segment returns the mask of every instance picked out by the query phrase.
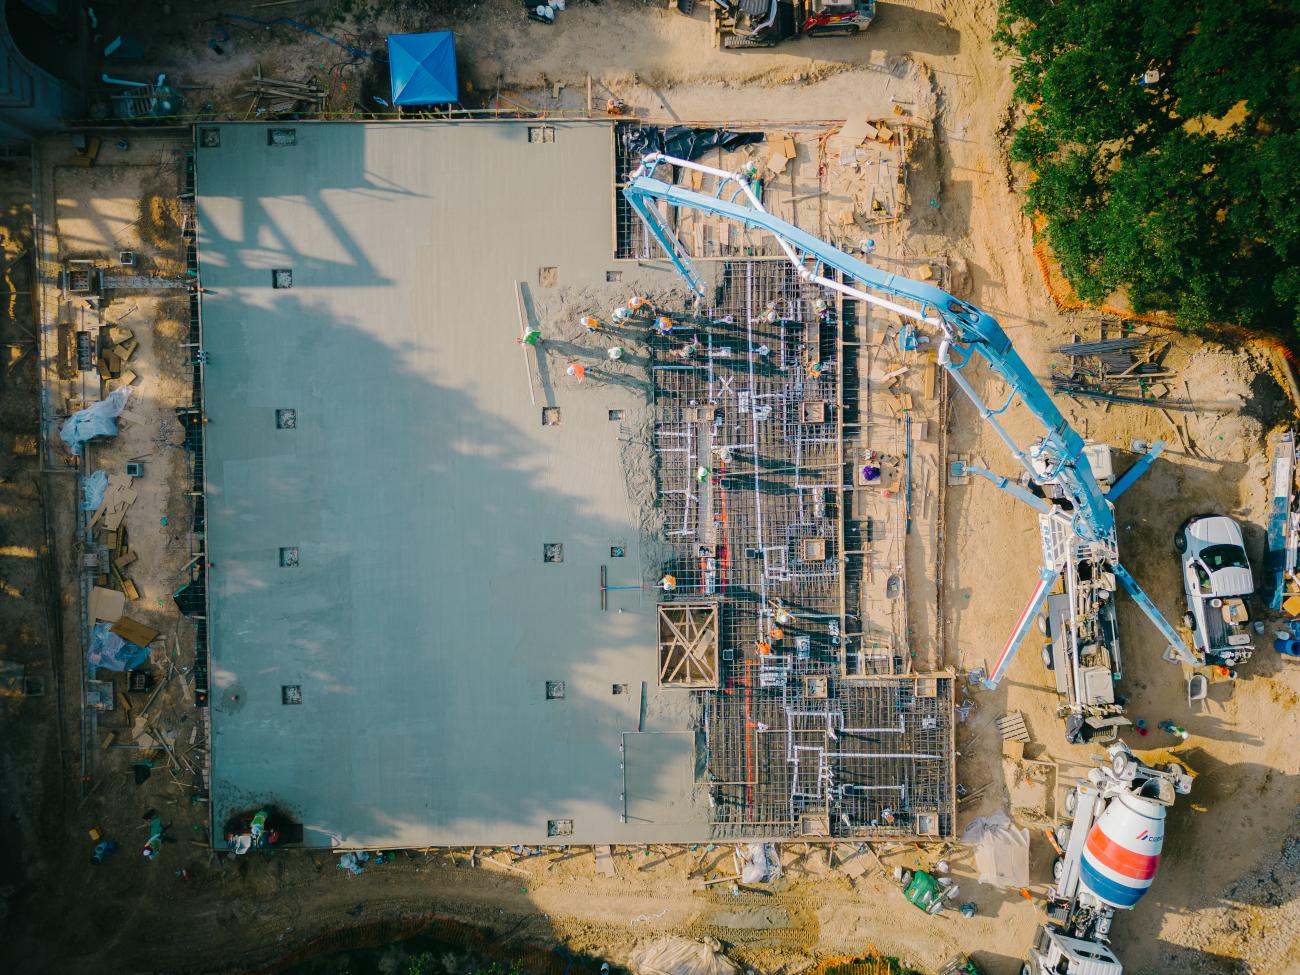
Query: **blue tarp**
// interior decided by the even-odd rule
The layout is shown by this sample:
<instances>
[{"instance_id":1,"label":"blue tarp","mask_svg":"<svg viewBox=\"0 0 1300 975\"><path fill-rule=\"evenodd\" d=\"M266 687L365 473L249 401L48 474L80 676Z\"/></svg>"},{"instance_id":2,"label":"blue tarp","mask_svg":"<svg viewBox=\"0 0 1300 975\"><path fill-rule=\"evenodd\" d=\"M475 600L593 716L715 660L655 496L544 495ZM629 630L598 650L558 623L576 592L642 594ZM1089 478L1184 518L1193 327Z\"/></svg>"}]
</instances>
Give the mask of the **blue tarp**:
<instances>
[{"instance_id":1,"label":"blue tarp","mask_svg":"<svg viewBox=\"0 0 1300 975\"><path fill-rule=\"evenodd\" d=\"M110 630L114 623L104 621L96 623L92 631L91 641L87 651L87 662L91 669L100 668L120 672L141 667L149 658L149 650L130 643Z\"/></svg>"},{"instance_id":2,"label":"blue tarp","mask_svg":"<svg viewBox=\"0 0 1300 975\"><path fill-rule=\"evenodd\" d=\"M432 105L458 102L458 84L454 36L451 31L387 35L392 101L396 105Z\"/></svg>"}]
</instances>

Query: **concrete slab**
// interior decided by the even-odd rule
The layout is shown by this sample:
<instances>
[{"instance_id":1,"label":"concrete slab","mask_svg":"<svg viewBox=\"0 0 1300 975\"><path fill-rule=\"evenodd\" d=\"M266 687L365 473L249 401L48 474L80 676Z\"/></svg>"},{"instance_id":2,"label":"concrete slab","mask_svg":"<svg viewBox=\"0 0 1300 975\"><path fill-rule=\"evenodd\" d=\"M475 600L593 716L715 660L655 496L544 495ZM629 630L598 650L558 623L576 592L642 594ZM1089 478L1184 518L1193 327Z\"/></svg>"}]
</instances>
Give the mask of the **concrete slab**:
<instances>
[{"instance_id":1,"label":"concrete slab","mask_svg":"<svg viewBox=\"0 0 1300 975\"><path fill-rule=\"evenodd\" d=\"M612 544L627 546L627 567L640 566L637 510L629 502L611 410L638 407L636 392L618 385L573 384L556 356L517 347L516 281L532 302L543 278L573 289L600 285L613 261L612 133L604 123L557 123L554 142L530 143L527 122L297 124L292 145L269 145L268 125L220 125L220 145L196 150L206 370L208 536L213 698L213 815L219 825L230 812L272 801L302 820L309 845L367 848L546 842L550 820L573 820L572 843L634 843L708 838L708 814L686 756L693 726L690 709L655 690L654 594L620 590L602 612L598 582ZM612 693L615 686L648 683L645 732L677 732L664 773L638 779L647 807L672 812L624 823L622 735L638 730L640 696ZM296 426L277 429L276 409L296 409ZM560 406L560 425L543 426L541 407ZM563 562L543 561L546 543L563 543ZM275 269L293 270L292 287L272 288ZM563 681L563 698L547 699L547 682Z\"/></svg>"},{"instance_id":2,"label":"concrete slab","mask_svg":"<svg viewBox=\"0 0 1300 975\"><path fill-rule=\"evenodd\" d=\"M689 824L698 811L694 804L697 760L696 734L676 733L624 733L625 808L628 824Z\"/></svg>"}]
</instances>

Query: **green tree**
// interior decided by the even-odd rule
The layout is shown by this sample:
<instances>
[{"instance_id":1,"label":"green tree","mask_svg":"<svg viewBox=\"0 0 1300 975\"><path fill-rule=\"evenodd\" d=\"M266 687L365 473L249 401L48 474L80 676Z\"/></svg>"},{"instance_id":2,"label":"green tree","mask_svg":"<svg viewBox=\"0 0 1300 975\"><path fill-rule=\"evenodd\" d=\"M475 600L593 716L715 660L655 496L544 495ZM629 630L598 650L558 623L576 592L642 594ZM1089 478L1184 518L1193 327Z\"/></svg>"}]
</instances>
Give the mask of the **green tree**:
<instances>
[{"instance_id":1,"label":"green tree","mask_svg":"<svg viewBox=\"0 0 1300 975\"><path fill-rule=\"evenodd\" d=\"M1009 147L1010 157L1033 170L1026 207L1045 218L1045 232L1067 277L1083 299L1096 302L1121 288L1138 310L1170 310L1186 328L1225 321L1295 339L1300 335L1300 5L1296 0L1236 0L1231 5L1200 0L1001 0L998 41L1019 58L1011 70L1022 115Z\"/></svg>"}]
</instances>

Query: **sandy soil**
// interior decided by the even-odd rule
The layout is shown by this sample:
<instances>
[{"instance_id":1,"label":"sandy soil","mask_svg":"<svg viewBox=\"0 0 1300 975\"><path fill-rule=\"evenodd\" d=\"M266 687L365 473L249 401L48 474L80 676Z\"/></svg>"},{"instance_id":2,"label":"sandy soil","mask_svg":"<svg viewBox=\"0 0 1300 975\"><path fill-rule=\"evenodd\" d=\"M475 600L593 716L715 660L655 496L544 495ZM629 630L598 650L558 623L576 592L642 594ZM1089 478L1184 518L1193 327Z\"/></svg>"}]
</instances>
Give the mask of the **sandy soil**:
<instances>
[{"instance_id":1,"label":"sandy soil","mask_svg":"<svg viewBox=\"0 0 1300 975\"><path fill-rule=\"evenodd\" d=\"M142 796L115 782L83 808L68 802L64 829L42 839L27 822L4 859L27 868L8 881L10 922L4 950L40 967L70 971L243 971L270 964L316 938L355 923L438 914L493 928L508 939L553 943L622 963L638 940L665 933L716 936L756 972L799 971L808 957L852 954L871 945L931 971L958 949L972 951L990 973L1014 972L1040 918L1037 904L977 885L968 853L947 852L964 899L978 903L977 918L927 917L907 906L869 855L842 844L833 870L819 850L785 849L786 877L765 894L731 895L726 884L702 889L702 879L724 875L729 850L705 848L618 851L616 879L598 875L589 851L567 851L515 862L505 850L471 870L465 857L411 855L351 878L327 856L279 856L216 864L184 834L162 864L145 865L132 853L92 872L83 830L103 816L129 832ZM524 20L517 4L490 0L452 21L416 17L407 5L345 37L368 44L389 28L457 29L464 75L482 97L500 90L536 100L563 80L558 107L585 105L586 76L648 115L720 121L840 119L863 91L887 102L897 80L889 68L909 58L931 90L914 111L934 124L937 138L919 149L912 175L912 218L882 248L882 256L902 261L946 257L954 270L952 288L998 316L1033 369L1046 376L1053 344L1097 332L1093 319L1057 312L1040 281L1014 175L1003 156L1009 88L1005 67L990 48L993 0L880 4L879 21L863 39L798 41L767 52L713 51L701 9L693 19L625 0L571 7L551 29ZM1300 671L1263 648L1235 685L1214 685L1209 701L1190 713L1179 668L1160 661L1156 634L1127 599L1121 608L1127 691L1136 717L1177 719L1193 733L1182 754L1200 774L1194 795L1172 813L1164 864L1150 896L1115 925L1114 943L1131 971L1283 973L1300 950L1298 884L1300 763L1294 751ZM1171 533L1188 515L1213 509L1242 519L1256 561L1264 538L1264 434L1291 415L1264 351L1179 340L1171 356L1198 402L1228 405L1228 412L1193 414L1181 441L1159 413L1062 402L1068 416L1091 436L1125 449L1134 438L1171 440L1169 451L1119 505L1124 561L1171 618L1182 615ZM963 670L986 665L1019 612L1037 571L1035 518L985 483L948 493L941 619L943 664ZM214 28L198 10L182 10L155 34L158 66L178 68L185 82L215 86L193 97L225 110L256 63L285 77L326 76L337 108L356 101L364 68L314 38L234 30L219 56L207 44ZM1032 734L1031 755L1086 767L1094 750L1065 747L1042 665L1031 651L1021 655L998 692L971 693L976 710L959 734L959 780L986 791L962 809L962 820L1015 806L1029 822L1047 790L1004 761L991 721L1006 710L1022 711ZM965 404L953 397L948 447L1009 472L1010 460ZM1039 898L1051 872L1046 842L1034 842L1032 891ZM883 853L887 866L932 863L941 852L905 849ZM57 797L28 789L18 797L57 822ZM114 234L135 215L117 205L102 217ZM62 915L66 938L51 940L42 919ZM20 568L4 580L26 593L33 582ZM1010 429L1028 437L1028 417L1012 409ZM996 402L996 384L976 371L977 386ZM1134 743L1169 746L1173 740L1157 732ZM27 781L12 762L5 779ZM37 844L42 858L16 859Z\"/></svg>"}]
</instances>

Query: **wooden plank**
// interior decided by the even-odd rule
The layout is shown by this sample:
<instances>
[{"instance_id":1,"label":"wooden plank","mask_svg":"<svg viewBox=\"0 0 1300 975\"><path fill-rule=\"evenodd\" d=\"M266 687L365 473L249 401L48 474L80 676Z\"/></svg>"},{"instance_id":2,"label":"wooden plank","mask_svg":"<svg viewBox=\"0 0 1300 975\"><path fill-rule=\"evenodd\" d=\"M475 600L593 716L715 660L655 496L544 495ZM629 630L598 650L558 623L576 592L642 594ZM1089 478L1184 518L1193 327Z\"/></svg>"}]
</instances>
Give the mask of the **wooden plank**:
<instances>
[{"instance_id":1,"label":"wooden plank","mask_svg":"<svg viewBox=\"0 0 1300 975\"><path fill-rule=\"evenodd\" d=\"M996 719L995 723L1003 740L1012 740L1027 742L1031 740L1021 712L1010 712Z\"/></svg>"},{"instance_id":2,"label":"wooden plank","mask_svg":"<svg viewBox=\"0 0 1300 975\"><path fill-rule=\"evenodd\" d=\"M123 616L111 627L111 631L131 643L143 647L147 646L159 635L158 631L136 620Z\"/></svg>"}]
</instances>

